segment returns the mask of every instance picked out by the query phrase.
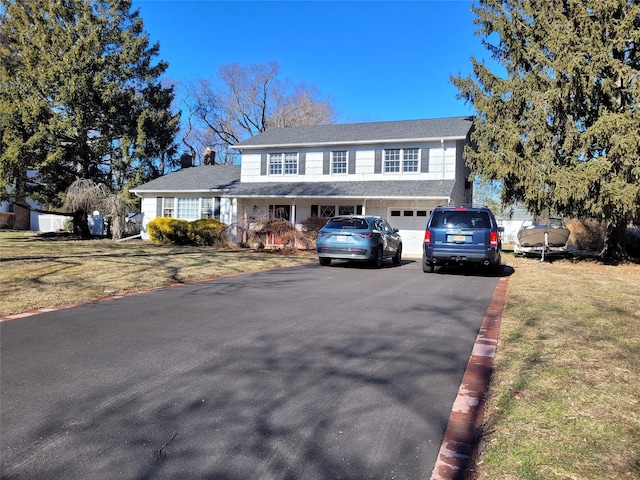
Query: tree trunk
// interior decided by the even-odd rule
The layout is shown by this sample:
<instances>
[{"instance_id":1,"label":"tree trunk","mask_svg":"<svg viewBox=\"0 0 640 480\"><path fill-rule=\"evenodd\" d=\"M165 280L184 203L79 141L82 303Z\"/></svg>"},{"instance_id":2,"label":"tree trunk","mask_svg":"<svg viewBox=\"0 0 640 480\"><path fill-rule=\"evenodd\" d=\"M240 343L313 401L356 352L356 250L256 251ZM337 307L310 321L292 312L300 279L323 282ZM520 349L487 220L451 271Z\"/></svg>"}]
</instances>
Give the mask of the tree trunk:
<instances>
[{"instance_id":1,"label":"tree trunk","mask_svg":"<svg viewBox=\"0 0 640 480\"><path fill-rule=\"evenodd\" d=\"M627 228L626 224L619 225L616 221L613 220L608 222L604 242L604 246L600 254L603 259L617 262L626 260L628 257L626 249L626 232Z\"/></svg>"},{"instance_id":2,"label":"tree trunk","mask_svg":"<svg viewBox=\"0 0 640 480\"><path fill-rule=\"evenodd\" d=\"M89 226L88 220L88 216L87 212L82 209L80 209L73 212L74 229L74 233L79 236L83 239L91 238L91 232Z\"/></svg>"},{"instance_id":3,"label":"tree trunk","mask_svg":"<svg viewBox=\"0 0 640 480\"><path fill-rule=\"evenodd\" d=\"M112 216L112 225L111 230L112 240L118 240L123 238L125 230L125 220L123 215L116 214Z\"/></svg>"}]
</instances>

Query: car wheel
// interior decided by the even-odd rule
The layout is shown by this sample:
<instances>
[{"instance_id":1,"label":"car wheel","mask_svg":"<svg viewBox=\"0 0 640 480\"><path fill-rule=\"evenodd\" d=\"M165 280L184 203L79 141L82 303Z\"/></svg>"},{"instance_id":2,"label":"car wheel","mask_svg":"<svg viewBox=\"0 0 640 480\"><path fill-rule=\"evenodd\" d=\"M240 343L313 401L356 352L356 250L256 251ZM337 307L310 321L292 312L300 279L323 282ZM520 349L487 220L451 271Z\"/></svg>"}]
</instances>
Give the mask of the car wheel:
<instances>
[{"instance_id":1,"label":"car wheel","mask_svg":"<svg viewBox=\"0 0 640 480\"><path fill-rule=\"evenodd\" d=\"M402 251L402 244L399 244L394 257L393 258L393 262L395 265L399 265L401 263Z\"/></svg>"},{"instance_id":2,"label":"car wheel","mask_svg":"<svg viewBox=\"0 0 640 480\"><path fill-rule=\"evenodd\" d=\"M377 268L381 268L383 264L383 247L379 247L376 251L373 260L373 265Z\"/></svg>"},{"instance_id":3,"label":"car wheel","mask_svg":"<svg viewBox=\"0 0 640 480\"><path fill-rule=\"evenodd\" d=\"M331 258L328 258L320 257L319 260L320 265L325 266L329 266L331 263Z\"/></svg>"}]
</instances>

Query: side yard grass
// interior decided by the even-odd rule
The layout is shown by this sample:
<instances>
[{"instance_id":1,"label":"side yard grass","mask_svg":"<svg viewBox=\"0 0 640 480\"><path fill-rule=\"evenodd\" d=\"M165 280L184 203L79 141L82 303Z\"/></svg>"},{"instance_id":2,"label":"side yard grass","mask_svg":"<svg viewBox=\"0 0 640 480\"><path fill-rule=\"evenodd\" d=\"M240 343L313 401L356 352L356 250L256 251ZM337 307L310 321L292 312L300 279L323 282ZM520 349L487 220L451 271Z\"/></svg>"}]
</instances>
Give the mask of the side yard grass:
<instances>
[{"instance_id":1,"label":"side yard grass","mask_svg":"<svg viewBox=\"0 0 640 480\"><path fill-rule=\"evenodd\" d=\"M22 232L0 232L0 317L46 307L52 307L80 301L85 301L174 284L238 273L290 266L317 261L317 256L302 252L287 254L238 250L222 251L206 247L187 247L157 246L143 241L135 241L116 243L109 240L70 240L66 237L41 235Z\"/></svg>"},{"instance_id":2,"label":"side yard grass","mask_svg":"<svg viewBox=\"0 0 640 480\"><path fill-rule=\"evenodd\" d=\"M474 478L483 480L506 479L640 479L640 264L609 266L587 260L565 260L549 263L511 257L506 259L515 271L510 278L495 367L485 418L485 432Z\"/></svg>"}]
</instances>

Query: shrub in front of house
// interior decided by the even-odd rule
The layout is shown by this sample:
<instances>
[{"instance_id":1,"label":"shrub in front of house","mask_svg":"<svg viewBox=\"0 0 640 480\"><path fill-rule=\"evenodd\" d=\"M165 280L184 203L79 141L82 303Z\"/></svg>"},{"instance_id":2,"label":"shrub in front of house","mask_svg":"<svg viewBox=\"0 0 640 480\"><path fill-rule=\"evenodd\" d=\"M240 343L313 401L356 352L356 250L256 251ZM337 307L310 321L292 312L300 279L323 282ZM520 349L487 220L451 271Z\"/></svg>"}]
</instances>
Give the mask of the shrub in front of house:
<instances>
[{"instance_id":1,"label":"shrub in front of house","mask_svg":"<svg viewBox=\"0 0 640 480\"><path fill-rule=\"evenodd\" d=\"M187 232L189 222L185 220L181 220L167 217L157 217L148 223L147 228L149 239L152 243L160 245L184 245L189 243Z\"/></svg>"},{"instance_id":2,"label":"shrub in front of house","mask_svg":"<svg viewBox=\"0 0 640 480\"><path fill-rule=\"evenodd\" d=\"M302 226L304 227L305 231L310 233L313 239L315 240L320 229L326 224L329 219L328 217L315 216L311 216L306 218L302 222Z\"/></svg>"},{"instance_id":3,"label":"shrub in front of house","mask_svg":"<svg viewBox=\"0 0 640 480\"><path fill-rule=\"evenodd\" d=\"M158 217L147 224L147 231L151 242L155 244L164 245L186 245L209 246L221 246L226 244L226 224L223 223L216 219L201 219L190 222L188 221L165 217Z\"/></svg>"},{"instance_id":4,"label":"shrub in front of house","mask_svg":"<svg viewBox=\"0 0 640 480\"><path fill-rule=\"evenodd\" d=\"M189 222L187 228L187 234L190 244L201 246L223 246L226 242L226 225L213 217L208 219L202 219Z\"/></svg>"}]
</instances>

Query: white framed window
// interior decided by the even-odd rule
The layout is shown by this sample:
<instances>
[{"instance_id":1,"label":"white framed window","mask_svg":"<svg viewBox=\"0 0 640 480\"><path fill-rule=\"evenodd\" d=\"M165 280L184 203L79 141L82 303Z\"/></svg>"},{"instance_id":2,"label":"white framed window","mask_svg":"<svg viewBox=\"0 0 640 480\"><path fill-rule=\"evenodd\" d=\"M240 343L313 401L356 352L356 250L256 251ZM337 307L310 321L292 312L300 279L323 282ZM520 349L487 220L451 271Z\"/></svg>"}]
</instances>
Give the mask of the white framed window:
<instances>
[{"instance_id":1,"label":"white framed window","mask_svg":"<svg viewBox=\"0 0 640 480\"><path fill-rule=\"evenodd\" d=\"M332 174L347 174L347 151L332 151L331 154L331 170Z\"/></svg>"},{"instance_id":2,"label":"white framed window","mask_svg":"<svg viewBox=\"0 0 640 480\"><path fill-rule=\"evenodd\" d=\"M384 152L384 173L415 173L419 172L419 148L407 148L403 149L386 149Z\"/></svg>"},{"instance_id":3,"label":"white framed window","mask_svg":"<svg viewBox=\"0 0 640 480\"><path fill-rule=\"evenodd\" d=\"M177 211L176 218L184 220L196 220L200 218L200 198L195 198L186 197L184 198L177 198Z\"/></svg>"},{"instance_id":4,"label":"white framed window","mask_svg":"<svg viewBox=\"0 0 640 480\"><path fill-rule=\"evenodd\" d=\"M298 157L297 153L284 153L284 175L297 175L298 171Z\"/></svg>"},{"instance_id":5,"label":"white framed window","mask_svg":"<svg viewBox=\"0 0 640 480\"><path fill-rule=\"evenodd\" d=\"M384 152L384 173L396 173L400 172L400 159L401 149L386 149Z\"/></svg>"},{"instance_id":6,"label":"white framed window","mask_svg":"<svg viewBox=\"0 0 640 480\"><path fill-rule=\"evenodd\" d=\"M358 215L362 214L362 205L312 205L311 212L312 210L312 216L316 215L322 217L329 218L333 217L337 215Z\"/></svg>"},{"instance_id":7,"label":"white framed window","mask_svg":"<svg viewBox=\"0 0 640 480\"><path fill-rule=\"evenodd\" d=\"M419 172L419 148L409 148L403 150L402 163L402 172Z\"/></svg>"},{"instance_id":8,"label":"white framed window","mask_svg":"<svg viewBox=\"0 0 640 480\"><path fill-rule=\"evenodd\" d=\"M162 216L165 217L175 217L175 198L171 197L164 197L163 199L163 203Z\"/></svg>"},{"instance_id":9,"label":"white framed window","mask_svg":"<svg viewBox=\"0 0 640 480\"><path fill-rule=\"evenodd\" d=\"M279 153L277 154L269 154L268 157L269 175L282 175L282 166L283 154Z\"/></svg>"},{"instance_id":10,"label":"white framed window","mask_svg":"<svg viewBox=\"0 0 640 480\"><path fill-rule=\"evenodd\" d=\"M210 197L201 198L200 218L214 218L214 199Z\"/></svg>"},{"instance_id":11,"label":"white framed window","mask_svg":"<svg viewBox=\"0 0 640 480\"><path fill-rule=\"evenodd\" d=\"M269 175L298 175L298 153L270 153L268 156L268 171Z\"/></svg>"}]
</instances>

